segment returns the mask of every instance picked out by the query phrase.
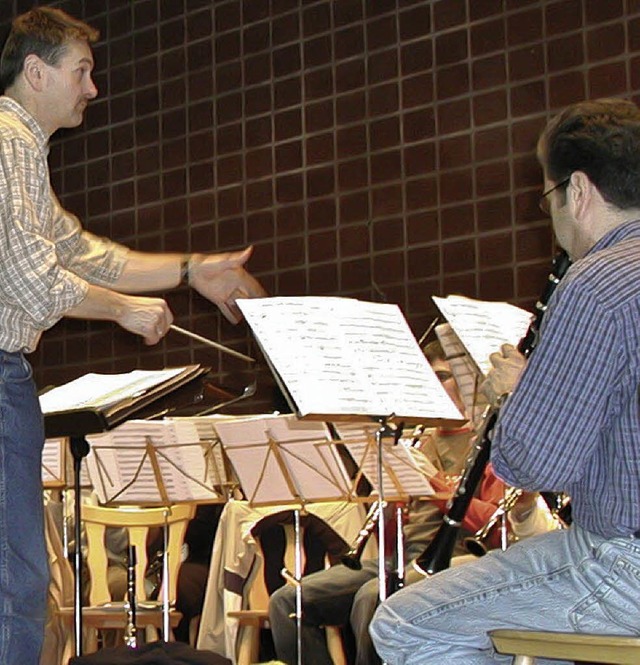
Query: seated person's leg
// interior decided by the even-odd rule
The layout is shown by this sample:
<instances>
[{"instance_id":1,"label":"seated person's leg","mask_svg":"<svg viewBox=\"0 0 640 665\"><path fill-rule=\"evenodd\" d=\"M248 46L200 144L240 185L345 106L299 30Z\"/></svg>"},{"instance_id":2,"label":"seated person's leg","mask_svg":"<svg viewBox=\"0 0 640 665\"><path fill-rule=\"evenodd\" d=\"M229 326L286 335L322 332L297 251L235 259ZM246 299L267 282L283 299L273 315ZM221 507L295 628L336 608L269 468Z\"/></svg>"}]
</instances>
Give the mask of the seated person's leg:
<instances>
[{"instance_id":1,"label":"seated person's leg","mask_svg":"<svg viewBox=\"0 0 640 665\"><path fill-rule=\"evenodd\" d=\"M390 597L376 611L370 630L376 649L387 663L409 665L463 663L470 665L480 665L511 662L511 658L495 655L487 631L500 628L536 628L541 630L574 631L571 609L584 594L584 585L580 594L576 594L576 584L579 568L590 548L585 542L578 542L571 530L553 532L528 539L512 546L505 552L492 552L472 563L449 569L409 586Z\"/></svg>"},{"instance_id":2,"label":"seated person's leg","mask_svg":"<svg viewBox=\"0 0 640 665\"><path fill-rule=\"evenodd\" d=\"M303 578L302 587L303 618L302 627L302 650L305 660L305 665L331 665L332 662L328 652L325 633L322 627L326 625L342 625L348 623L354 596L362 585L376 575L370 566L363 566L363 570L355 571L339 564L331 568ZM290 665L296 663L296 651L297 639L295 613L296 608L295 587L286 584L270 597L269 610L270 623L277 655L279 659Z\"/></svg>"},{"instance_id":3,"label":"seated person's leg","mask_svg":"<svg viewBox=\"0 0 640 665\"><path fill-rule=\"evenodd\" d=\"M350 616L350 623L355 637L357 648L356 665L375 665L382 662L376 652L369 633L369 626L373 617L379 601L379 586L377 577L365 583L358 591L355 596Z\"/></svg>"},{"instance_id":4,"label":"seated person's leg","mask_svg":"<svg viewBox=\"0 0 640 665\"><path fill-rule=\"evenodd\" d=\"M208 565L186 561L181 565L178 577L176 608L183 616L174 632L176 640L188 643L190 623L193 618L201 614L209 569Z\"/></svg>"}]
</instances>

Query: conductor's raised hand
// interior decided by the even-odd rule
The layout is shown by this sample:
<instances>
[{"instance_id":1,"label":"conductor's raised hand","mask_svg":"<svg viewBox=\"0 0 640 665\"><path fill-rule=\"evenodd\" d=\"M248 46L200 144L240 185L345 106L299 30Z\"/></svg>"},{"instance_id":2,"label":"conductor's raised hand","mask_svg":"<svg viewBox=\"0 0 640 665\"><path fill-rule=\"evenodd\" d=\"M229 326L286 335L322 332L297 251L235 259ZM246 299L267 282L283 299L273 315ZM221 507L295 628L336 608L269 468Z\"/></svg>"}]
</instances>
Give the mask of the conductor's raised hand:
<instances>
[{"instance_id":1,"label":"conductor's raised hand","mask_svg":"<svg viewBox=\"0 0 640 665\"><path fill-rule=\"evenodd\" d=\"M166 302L159 298L132 296L123 296L115 321L123 328L128 331L143 337L145 344L150 345L156 344L167 332L173 320L173 316Z\"/></svg>"},{"instance_id":2,"label":"conductor's raised hand","mask_svg":"<svg viewBox=\"0 0 640 665\"><path fill-rule=\"evenodd\" d=\"M189 284L203 296L218 306L225 317L232 323L237 323L242 319L242 315L236 303L239 298L246 298L265 297L267 293L260 283L246 270L245 266L254 248L250 246L241 251L207 255L203 254L193 254L189 264Z\"/></svg>"},{"instance_id":3,"label":"conductor's raised hand","mask_svg":"<svg viewBox=\"0 0 640 665\"><path fill-rule=\"evenodd\" d=\"M526 358L513 345L507 344L503 344L499 352L492 353L489 358L492 365L492 368L487 375L485 381L481 384L480 389L493 406L496 404L501 396L512 392L526 364Z\"/></svg>"}]
</instances>

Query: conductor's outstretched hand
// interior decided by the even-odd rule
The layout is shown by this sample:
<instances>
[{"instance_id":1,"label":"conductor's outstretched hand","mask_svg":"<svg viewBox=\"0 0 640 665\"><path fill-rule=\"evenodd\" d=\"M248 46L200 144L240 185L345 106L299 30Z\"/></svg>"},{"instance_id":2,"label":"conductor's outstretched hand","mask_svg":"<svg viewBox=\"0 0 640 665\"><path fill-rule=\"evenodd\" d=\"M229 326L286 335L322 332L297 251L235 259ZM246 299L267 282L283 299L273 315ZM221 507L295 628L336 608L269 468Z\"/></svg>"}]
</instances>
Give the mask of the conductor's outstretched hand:
<instances>
[{"instance_id":1,"label":"conductor's outstretched hand","mask_svg":"<svg viewBox=\"0 0 640 665\"><path fill-rule=\"evenodd\" d=\"M225 317L232 323L237 323L242 319L242 315L237 305L236 301L241 298L265 297L267 293L260 283L246 270L245 265L252 253L254 247L250 246L243 250L216 254L194 254L189 265L189 284L203 296L218 306Z\"/></svg>"}]
</instances>

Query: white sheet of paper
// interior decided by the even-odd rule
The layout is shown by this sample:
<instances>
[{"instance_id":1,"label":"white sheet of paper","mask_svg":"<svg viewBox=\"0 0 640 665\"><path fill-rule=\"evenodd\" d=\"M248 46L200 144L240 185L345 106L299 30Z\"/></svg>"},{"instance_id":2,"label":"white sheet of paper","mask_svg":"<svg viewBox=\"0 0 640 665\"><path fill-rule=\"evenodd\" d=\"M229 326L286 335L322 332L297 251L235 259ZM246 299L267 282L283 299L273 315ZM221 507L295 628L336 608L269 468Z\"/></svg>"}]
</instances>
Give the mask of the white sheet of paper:
<instances>
[{"instance_id":1,"label":"white sheet of paper","mask_svg":"<svg viewBox=\"0 0 640 665\"><path fill-rule=\"evenodd\" d=\"M158 421L130 420L108 432L87 436L91 448L86 461L90 477L101 504L113 501L120 503L162 503L163 499L151 461L146 450L148 440L152 443L156 451L163 484L170 502L215 500L220 498L213 488L214 483L205 454L205 448L200 441L196 427L192 422L164 420Z\"/></svg>"},{"instance_id":2,"label":"white sheet of paper","mask_svg":"<svg viewBox=\"0 0 640 665\"><path fill-rule=\"evenodd\" d=\"M366 302L347 298L306 296L308 297L243 299L238 304L262 347L293 398L301 417L310 414L380 416L394 414L398 417L461 420L461 416L433 373L400 310L396 305Z\"/></svg>"},{"instance_id":3,"label":"white sheet of paper","mask_svg":"<svg viewBox=\"0 0 640 665\"><path fill-rule=\"evenodd\" d=\"M65 485L64 452L67 443L65 438L49 438L45 440L42 455L42 481L44 486Z\"/></svg>"},{"instance_id":4,"label":"white sheet of paper","mask_svg":"<svg viewBox=\"0 0 640 665\"><path fill-rule=\"evenodd\" d=\"M482 374L486 375L491 367L489 359L490 354L499 350L502 344L508 343L516 346L527 331L532 317L530 313L509 303L477 300L457 295L450 295L445 298L433 296L433 300L455 332Z\"/></svg>"},{"instance_id":5,"label":"white sheet of paper","mask_svg":"<svg viewBox=\"0 0 640 665\"><path fill-rule=\"evenodd\" d=\"M416 497L429 496L435 493L428 479L438 471L420 451L403 445L388 445L384 444L382 452L383 470L383 490L385 497L405 496ZM377 494L379 485L378 478L378 456L375 446L371 446L365 441L351 441L347 445L354 459L374 489Z\"/></svg>"},{"instance_id":6,"label":"white sheet of paper","mask_svg":"<svg viewBox=\"0 0 640 665\"><path fill-rule=\"evenodd\" d=\"M62 386L56 387L40 396L39 401L44 414L83 408L105 408L126 399L133 398L142 394L146 391L182 373L186 368L181 367L157 371L137 370L124 374L99 374L89 373Z\"/></svg>"},{"instance_id":7,"label":"white sheet of paper","mask_svg":"<svg viewBox=\"0 0 640 665\"><path fill-rule=\"evenodd\" d=\"M455 379L462 400L465 406L466 414L474 423L479 423L488 403L485 396L478 390L483 378L476 365L470 357L466 349L449 323L445 323L437 326L435 330Z\"/></svg>"},{"instance_id":8,"label":"white sheet of paper","mask_svg":"<svg viewBox=\"0 0 640 665\"><path fill-rule=\"evenodd\" d=\"M255 505L303 501L308 502L341 498L348 493L347 475L339 458L327 451L329 433L323 422L302 421L292 415L270 415L272 416L240 418L218 422L215 427L226 453L233 465L246 498ZM280 456L285 472L278 462L276 454ZM293 483L292 489L287 482ZM277 447L277 454L272 447Z\"/></svg>"}]
</instances>

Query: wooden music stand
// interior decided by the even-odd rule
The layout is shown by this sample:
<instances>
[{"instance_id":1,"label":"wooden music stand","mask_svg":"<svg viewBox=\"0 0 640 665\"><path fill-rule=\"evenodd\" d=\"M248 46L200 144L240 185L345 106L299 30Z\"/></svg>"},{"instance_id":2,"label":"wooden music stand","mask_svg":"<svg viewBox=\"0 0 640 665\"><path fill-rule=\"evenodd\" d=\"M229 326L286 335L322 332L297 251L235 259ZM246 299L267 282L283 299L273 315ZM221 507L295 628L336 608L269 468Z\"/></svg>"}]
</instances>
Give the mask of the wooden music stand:
<instances>
[{"instance_id":1,"label":"wooden music stand","mask_svg":"<svg viewBox=\"0 0 640 665\"><path fill-rule=\"evenodd\" d=\"M52 407L49 411L43 406L45 438L67 437L69 441L69 447L73 460L73 483L75 499L74 514L74 535L76 545L74 555L74 611L75 655L82 656L82 579L81 518L80 481L82 460L89 452L88 435L108 431L126 420L145 407L176 389L204 375L209 370L198 365L177 369L169 378L162 372L157 373L158 379L154 385L150 378L143 389L140 383L135 381L130 384L130 390L120 393L119 399L112 393L109 401L96 400L92 405L78 406L76 394L69 403L69 409ZM64 386L52 389L40 397L42 402L60 405L60 392L71 386L74 382ZM83 394L81 388L79 394Z\"/></svg>"},{"instance_id":2,"label":"wooden music stand","mask_svg":"<svg viewBox=\"0 0 640 665\"><path fill-rule=\"evenodd\" d=\"M284 569L283 576L296 587L296 599L297 664L302 664L301 640L302 616L302 546L300 526L301 513L307 503L349 499L349 480L338 454L329 440L327 428L321 423L304 423L288 415L228 421L219 424L216 428L228 456L235 469L246 497L252 506L276 505L291 505L294 517L294 542L295 562L293 574Z\"/></svg>"}]
</instances>

